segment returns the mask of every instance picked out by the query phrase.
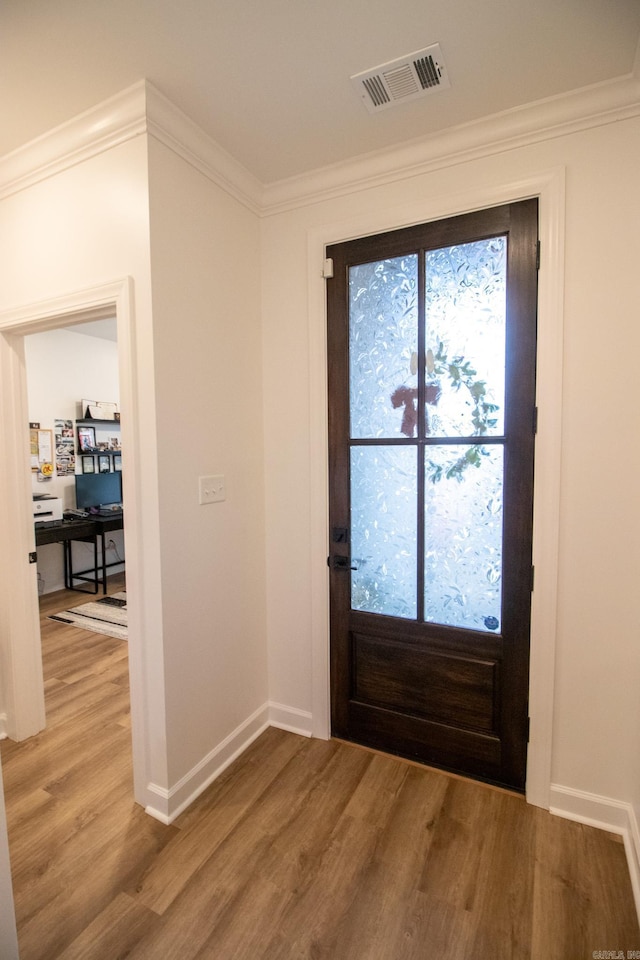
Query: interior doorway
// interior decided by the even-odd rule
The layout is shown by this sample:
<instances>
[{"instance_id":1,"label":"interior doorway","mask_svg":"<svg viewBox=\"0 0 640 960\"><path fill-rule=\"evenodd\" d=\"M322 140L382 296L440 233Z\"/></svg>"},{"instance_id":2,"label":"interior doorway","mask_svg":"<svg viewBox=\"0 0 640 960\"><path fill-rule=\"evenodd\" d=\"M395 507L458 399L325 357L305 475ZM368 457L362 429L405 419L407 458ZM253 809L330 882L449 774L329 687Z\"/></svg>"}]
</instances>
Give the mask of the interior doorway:
<instances>
[{"instance_id":1,"label":"interior doorway","mask_svg":"<svg viewBox=\"0 0 640 960\"><path fill-rule=\"evenodd\" d=\"M121 504L122 459L117 340L117 323L115 318L72 325L25 336L25 360L28 394L32 482L36 534L38 590L40 597L70 587L78 591L77 604L82 602L81 592L96 594L105 590L105 575L122 571L124 556L124 535L114 521L123 517L121 509L115 514L116 504ZM113 501L110 520L97 521L110 528L103 539L107 550L102 557L102 529L97 540L61 539L74 532L69 521L77 512L77 520L97 520L96 509ZM83 422L86 416L91 420L87 428ZM88 441L80 448L79 437ZM77 534L84 533L76 522Z\"/></svg>"},{"instance_id":2,"label":"interior doorway","mask_svg":"<svg viewBox=\"0 0 640 960\"><path fill-rule=\"evenodd\" d=\"M124 499L129 505L131 520L127 525L127 566L134 589L143 590L142 579L134 575L140 566L138 545L139 525L135 520L139 501L137 476L139 472L138 453L134 442L136 421L134 347L132 316L132 283L128 278L47 302L39 303L0 315L0 438L8 461L0 479L1 518L6 535L0 545L0 606L2 621L2 656L8 668L4 675L2 732L17 741L31 737L45 726L36 565L30 562L35 546L31 484L31 469L25 437L28 421L28 411L24 336L78 324L116 318L123 448L129 452L127 477L123 475ZM146 717L144 709L144 638L136 630L137 622L132 618L129 646L134 794L139 803L146 807Z\"/></svg>"}]
</instances>

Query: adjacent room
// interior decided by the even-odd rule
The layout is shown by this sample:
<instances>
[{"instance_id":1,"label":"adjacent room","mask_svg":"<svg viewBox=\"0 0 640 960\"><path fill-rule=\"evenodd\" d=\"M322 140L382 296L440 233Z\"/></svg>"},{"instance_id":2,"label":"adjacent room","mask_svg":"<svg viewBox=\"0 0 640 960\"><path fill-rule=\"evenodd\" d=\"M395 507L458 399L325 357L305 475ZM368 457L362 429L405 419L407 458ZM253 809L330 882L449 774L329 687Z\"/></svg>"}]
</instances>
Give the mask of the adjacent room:
<instances>
[{"instance_id":1,"label":"adjacent room","mask_svg":"<svg viewBox=\"0 0 640 960\"><path fill-rule=\"evenodd\" d=\"M114 319L89 324L81 324L33 335L24 339L30 428L34 442L31 470L36 530L38 593L42 595L61 589L69 583L73 589L98 592L97 585L103 590L104 570L93 567L95 541L78 539L73 550L63 551L63 541L54 539L56 534L70 529L61 519L98 519L102 505L104 515L114 517L122 513L122 449L120 435L117 333ZM109 573L122 572L124 553L124 533L121 527L106 531L108 552L102 553L102 536L99 537L99 564L104 563ZM82 580L73 576L74 570L81 573ZM72 562L65 571L65 557ZM92 397L96 391L101 399Z\"/></svg>"}]
</instances>

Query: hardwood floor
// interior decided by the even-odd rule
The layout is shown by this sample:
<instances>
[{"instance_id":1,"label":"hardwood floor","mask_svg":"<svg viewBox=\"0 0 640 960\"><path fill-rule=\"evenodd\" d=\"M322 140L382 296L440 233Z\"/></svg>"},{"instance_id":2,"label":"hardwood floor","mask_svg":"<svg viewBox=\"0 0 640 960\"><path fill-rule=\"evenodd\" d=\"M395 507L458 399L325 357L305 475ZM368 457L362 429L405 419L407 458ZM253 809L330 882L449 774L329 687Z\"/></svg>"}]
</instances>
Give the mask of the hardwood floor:
<instances>
[{"instance_id":1,"label":"hardwood floor","mask_svg":"<svg viewBox=\"0 0 640 960\"><path fill-rule=\"evenodd\" d=\"M21 960L322 960L578 960L605 951L640 951L640 938L623 846L618 837L550 816L516 796L340 742L311 740L270 728L169 828L151 819L132 800L126 643L47 620L47 613L69 606L69 594L63 592L42 598L42 630L48 725L46 732L20 744L3 741L2 750ZM114 577L109 592L123 588Z\"/></svg>"}]
</instances>

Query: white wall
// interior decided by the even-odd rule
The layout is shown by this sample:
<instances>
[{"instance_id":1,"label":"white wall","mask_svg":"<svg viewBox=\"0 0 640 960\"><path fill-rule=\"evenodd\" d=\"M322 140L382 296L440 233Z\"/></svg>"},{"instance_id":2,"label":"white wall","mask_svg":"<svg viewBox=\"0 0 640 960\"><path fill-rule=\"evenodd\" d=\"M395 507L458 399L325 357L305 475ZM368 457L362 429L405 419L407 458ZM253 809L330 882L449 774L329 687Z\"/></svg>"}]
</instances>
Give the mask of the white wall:
<instances>
[{"instance_id":1,"label":"white wall","mask_svg":"<svg viewBox=\"0 0 640 960\"><path fill-rule=\"evenodd\" d=\"M131 635L132 719L137 796L145 803L148 782L166 782L166 760L158 534L157 475L155 440L155 387L153 377L153 332L150 277L147 141L141 134L10 194L0 203L0 312L39 313L32 305L45 301L53 313L60 305L92 303L93 291L104 286L120 290L122 328L118 330L120 367L127 374L120 384L123 419L121 431L124 448L132 451L130 470L123 473L125 502L133 506L127 526L127 582L132 601L130 607ZM17 617L15 598L4 594L17 586L3 573L0 586L0 622L12 608ZM7 370L25 366L10 340L1 337L0 353ZM0 569L7 573L18 568L12 545L5 542L0 549ZM16 487L10 475L0 474L0 493L8 508ZM10 646L17 627L1 622L0 645ZM13 436L4 411L0 424L0 441ZM143 542L139 531L144 530L144 565L133 547ZM0 693L0 715L11 699L5 688ZM30 603L26 593L18 600L21 608ZM148 730L155 731L149 744Z\"/></svg>"},{"instance_id":2,"label":"white wall","mask_svg":"<svg viewBox=\"0 0 640 960\"><path fill-rule=\"evenodd\" d=\"M123 472L127 527L127 585L130 598L132 702L137 761L136 796L155 815L168 817L268 720L267 660L265 630L263 459L261 403L259 228L257 215L156 140L143 133L107 149L8 196L0 206L0 261L6 277L0 296L0 312L131 276L134 294L132 323L124 339L118 329L120 369L134 370L126 392L121 380L122 438L128 464ZM200 507L196 496L199 475L224 473L228 494L225 503ZM145 89L133 89L129 99L133 111L144 105ZM87 118L89 140L97 124ZM132 544L141 548L130 563ZM136 728L147 733L137 742Z\"/></svg>"},{"instance_id":3,"label":"white wall","mask_svg":"<svg viewBox=\"0 0 640 960\"><path fill-rule=\"evenodd\" d=\"M74 424L80 414L79 403L82 398L119 402L118 351L117 342L82 334L71 327L25 336L25 352L30 422L39 422L42 429L51 430L55 442L55 419L71 419ZM49 544L38 548L38 571L40 592L48 593L65 587L61 544ZM39 481L33 476L33 493L61 497L64 509L76 508L74 477L58 477L55 472L51 480ZM93 563L93 547L89 544L76 543L74 547L75 569L84 569ZM122 531L113 531L109 538L114 540L117 549L108 554L109 563L124 555L124 536ZM113 430L113 435L120 435L120 426ZM82 471L77 457L76 472ZM110 569L110 573L118 572L120 566ZM78 448L74 440L74 451Z\"/></svg>"},{"instance_id":4,"label":"white wall","mask_svg":"<svg viewBox=\"0 0 640 960\"><path fill-rule=\"evenodd\" d=\"M317 470L322 468L324 454L309 443L319 413L310 403L309 378L322 378L324 360L315 350L325 331L309 327L308 272L322 267L306 262L310 236L331 224L332 240L349 238L359 222L394 224L410 222L412 206L449 199L454 213L458 197L525 180L561 166L566 172L566 267L564 387L557 664L551 777L556 784L634 805L640 813L640 763L638 755L640 656L637 584L640 578L640 512L637 505L638 447L634 440L640 431L635 365L640 352L640 290L636 277L639 260L640 182L637 172L640 153L640 121L633 119L387 183L264 218L262 240L265 447L266 451L267 617L269 638L271 699L311 711L313 557L310 531L317 522ZM296 530L293 538L281 535L287 528Z\"/></svg>"},{"instance_id":5,"label":"white wall","mask_svg":"<svg viewBox=\"0 0 640 960\"><path fill-rule=\"evenodd\" d=\"M150 139L150 178L155 371L157 390L158 462L160 489L162 589L165 655L169 782L175 784L206 756L216 765L211 752L268 701L265 622L264 529L259 228L257 217L166 147ZM223 474L226 480L226 501L203 506L198 504L198 477Z\"/></svg>"}]
</instances>

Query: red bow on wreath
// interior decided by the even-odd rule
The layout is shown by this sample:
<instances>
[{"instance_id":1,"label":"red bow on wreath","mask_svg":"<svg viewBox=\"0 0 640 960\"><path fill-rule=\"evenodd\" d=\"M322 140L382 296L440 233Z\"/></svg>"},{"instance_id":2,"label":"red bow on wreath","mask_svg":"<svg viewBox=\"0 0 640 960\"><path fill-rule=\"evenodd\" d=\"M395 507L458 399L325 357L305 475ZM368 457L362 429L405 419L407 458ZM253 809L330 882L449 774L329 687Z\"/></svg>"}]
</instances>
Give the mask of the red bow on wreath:
<instances>
[{"instance_id":1,"label":"red bow on wreath","mask_svg":"<svg viewBox=\"0 0 640 960\"><path fill-rule=\"evenodd\" d=\"M390 399L394 409L404 405L404 410L400 430L403 435L412 438L417 425L417 403L418 389L401 386L395 390ZM440 397L441 391L439 386L435 384L426 384L425 389L425 401L429 404L436 405ZM426 433L430 434L428 420L426 426Z\"/></svg>"}]
</instances>

